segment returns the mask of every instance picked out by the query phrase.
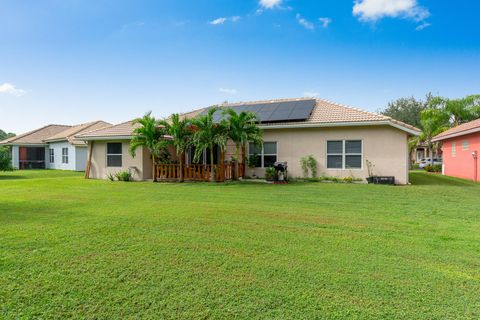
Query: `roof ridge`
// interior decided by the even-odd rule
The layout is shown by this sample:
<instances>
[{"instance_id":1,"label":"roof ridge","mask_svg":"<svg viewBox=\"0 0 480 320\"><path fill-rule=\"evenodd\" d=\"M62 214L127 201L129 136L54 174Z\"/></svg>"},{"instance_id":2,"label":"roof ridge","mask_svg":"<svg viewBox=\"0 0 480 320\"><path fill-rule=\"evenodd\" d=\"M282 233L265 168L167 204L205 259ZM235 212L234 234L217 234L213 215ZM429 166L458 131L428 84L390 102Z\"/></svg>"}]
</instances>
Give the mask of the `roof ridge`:
<instances>
[{"instance_id":1,"label":"roof ridge","mask_svg":"<svg viewBox=\"0 0 480 320\"><path fill-rule=\"evenodd\" d=\"M230 102L213 105L223 107L239 105L246 105L264 103L270 103L287 102L291 102L309 100L316 100L315 98L303 97L301 98L288 98L274 99L264 100L248 101L244 101L229 103Z\"/></svg>"},{"instance_id":2,"label":"roof ridge","mask_svg":"<svg viewBox=\"0 0 480 320\"><path fill-rule=\"evenodd\" d=\"M15 141L19 139L35 133L46 128L53 126L60 126L69 128L73 127L69 125L51 124L48 124L36 129L29 131L25 133L8 138L0 142L11 142Z\"/></svg>"}]
</instances>

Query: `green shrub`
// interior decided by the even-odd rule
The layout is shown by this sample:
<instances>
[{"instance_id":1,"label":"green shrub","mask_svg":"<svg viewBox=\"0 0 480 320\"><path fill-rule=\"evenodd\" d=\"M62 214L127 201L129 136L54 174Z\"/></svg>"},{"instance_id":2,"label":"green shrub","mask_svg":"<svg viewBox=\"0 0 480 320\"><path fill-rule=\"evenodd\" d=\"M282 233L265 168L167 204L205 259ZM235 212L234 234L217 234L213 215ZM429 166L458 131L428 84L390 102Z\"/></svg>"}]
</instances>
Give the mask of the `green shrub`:
<instances>
[{"instance_id":1,"label":"green shrub","mask_svg":"<svg viewBox=\"0 0 480 320\"><path fill-rule=\"evenodd\" d=\"M276 172L275 168L271 167L268 167L265 171L265 179L268 180L273 180L275 177Z\"/></svg>"},{"instance_id":2,"label":"green shrub","mask_svg":"<svg viewBox=\"0 0 480 320\"><path fill-rule=\"evenodd\" d=\"M116 173L115 176L116 177L118 181L125 181L123 182L133 181L133 175L129 172L131 171L125 170L127 171L121 171Z\"/></svg>"},{"instance_id":3,"label":"green shrub","mask_svg":"<svg viewBox=\"0 0 480 320\"><path fill-rule=\"evenodd\" d=\"M310 175L312 179L317 177L317 162L313 155L310 155L303 157L300 159L300 163L302 168L304 178L308 178L310 171Z\"/></svg>"},{"instance_id":4,"label":"green shrub","mask_svg":"<svg viewBox=\"0 0 480 320\"><path fill-rule=\"evenodd\" d=\"M13 168L11 162L10 151L8 147L0 147L0 171L9 171L13 170Z\"/></svg>"},{"instance_id":5,"label":"green shrub","mask_svg":"<svg viewBox=\"0 0 480 320\"><path fill-rule=\"evenodd\" d=\"M438 173L442 172L442 165L438 165L438 164L436 165L427 165L424 169L425 171L433 173Z\"/></svg>"},{"instance_id":6,"label":"green shrub","mask_svg":"<svg viewBox=\"0 0 480 320\"><path fill-rule=\"evenodd\" d=\"M107 175L107 179L110 181L114 181L116 177L116 175L111 173L108 173Z\"/></svg>"}]
</instances>

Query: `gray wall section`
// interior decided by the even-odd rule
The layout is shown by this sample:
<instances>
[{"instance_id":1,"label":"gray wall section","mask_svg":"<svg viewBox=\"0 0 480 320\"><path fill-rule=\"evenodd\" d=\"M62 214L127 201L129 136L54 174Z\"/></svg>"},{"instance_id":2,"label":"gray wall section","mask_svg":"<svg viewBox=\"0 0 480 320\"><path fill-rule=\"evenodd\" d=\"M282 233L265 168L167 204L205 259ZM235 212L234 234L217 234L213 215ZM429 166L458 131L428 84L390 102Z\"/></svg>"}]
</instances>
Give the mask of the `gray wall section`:
<instances>
[{"instance_id":1,"label":"gray wall section","mask_svg":"<svg viewBox=\"0 0 480 320\"><path fill-rule=\"evenodd\" d=\"M87 157L87 147L77 147L79 146L75 147L75 170L78 171L85 171L86 167Z\"/></svg>"}]
</instances>

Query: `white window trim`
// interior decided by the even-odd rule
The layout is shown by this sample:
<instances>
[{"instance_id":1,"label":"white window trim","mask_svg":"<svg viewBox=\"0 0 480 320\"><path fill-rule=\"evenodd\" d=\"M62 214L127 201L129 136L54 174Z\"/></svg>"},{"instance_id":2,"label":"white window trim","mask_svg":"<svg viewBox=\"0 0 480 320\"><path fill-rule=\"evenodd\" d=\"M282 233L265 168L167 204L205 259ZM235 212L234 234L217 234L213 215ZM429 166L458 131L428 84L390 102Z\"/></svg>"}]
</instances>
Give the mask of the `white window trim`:
<instances>
[{"instance_id":1,"label":"white window trim","mask_svg":"<svg viewBox=\"0 0 480 320\"><path fill-rule=\"evenodd\" d=\"M264 141L262 145L261 152L261 154L257 154L260 158L260 162L261 166L256 168L265 168L264 163L264 156L275 156L277 159L278 162L278 155L279 143L276 141ZM264 151L264 144L266 143L275 143L276 145L276 153L274 154L265 154ZM248 143L248 155L250 156L254 154L250 154L250 143Z\"/></svg>"},{"instance_id":2,"label":"white window trim","mask_svg":"<svg viewBox=\"0 0 480 320\"><path fill-rule=\"evenodd\" d=\"M327 140L325 144L325 168L328 170L351 170L360 171L364 169L364 163L363 165L364 155L364 146L363 139L333 139L331 140ZM346 141L360 141L361 143L361 148L362 152L360 153L352 153L346 154L346 150L345 149L346 145ZM346 156L348 155L357 156L361 156L361 167L359 168L346 168ZM328 168L328 157L329 155L334 156L342 156L342 168ZM341 141L342 143L342 153L328 153L328 142L334 142L337 141Z\"/></svg>"},{"instance_id":3,"label":"white window trim","mask_svg":"<svg viewBox=\"0 0 480 320\"><path fill-rule=\"evenodd\" d=\"M124 163L123 156L123 143L121 142L111 141L106 143L105 144L105 167L110 168L122 168ZM121 166L108 166L108 156L110 156L111 155L121 155ZM115 153L109 154L108 151L108 144L111 143L117 143L121 144L121 153L119 154Z\"/></svg>"},{"instance_id":4,"label":"white window trim","mask_svg":"<svg viewBox=\"0 0 480 320\"><path fill-rule=\"evenodd\" d=\"M55 163L54 150L55 149L51 148L49 150L49 163Z\"/></svg>"},{"instance_id":5,"label":"white window trim","mask_svg":"<svg viewBox=\"0 0 480 320\"><path fill-rule=\"evenodd\" d=\"M69 155L68 148L62 148L62 164L68 164L69 162ZM65 153L63 152L66 151Z\"/></svg>"}]
</instances>

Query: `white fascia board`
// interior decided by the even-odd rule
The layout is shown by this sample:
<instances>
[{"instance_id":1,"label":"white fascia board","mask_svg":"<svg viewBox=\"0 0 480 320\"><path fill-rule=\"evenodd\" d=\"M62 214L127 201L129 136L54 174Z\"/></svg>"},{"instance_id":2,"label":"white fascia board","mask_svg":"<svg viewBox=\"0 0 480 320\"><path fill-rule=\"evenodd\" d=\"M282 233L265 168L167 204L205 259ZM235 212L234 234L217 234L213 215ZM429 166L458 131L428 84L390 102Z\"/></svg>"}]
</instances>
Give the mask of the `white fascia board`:
<instances>
[{"instance_id":1,"label":"white fascia board","mask_svg":"<svg viewBox=\"0 0 480 320\"><path fill-rule=\"evenodd\" d=\"M480 132L480 128L474 128L472 129L463 131L446 135L438 138L434 138L433 137L432 142L435 142L449 139L475 133Z\"/></svg>"},{"instance_id":2,"label":"white fascia board","mask_svg":"<svg viewBox=\"0 0 480 320\"><path fill-rule=\"evenodd\" d=\"M301 128L310 128L333 127L337 127L360 126L369 126L388 125L396 128L416 136L420 134L418 131L410 129L390 121L370 121L368 122L346 122L324 123L313 123L291 124L267 125L259 125L260 128L264 130L273 129Z\"/></svg>"}]
</instances>

